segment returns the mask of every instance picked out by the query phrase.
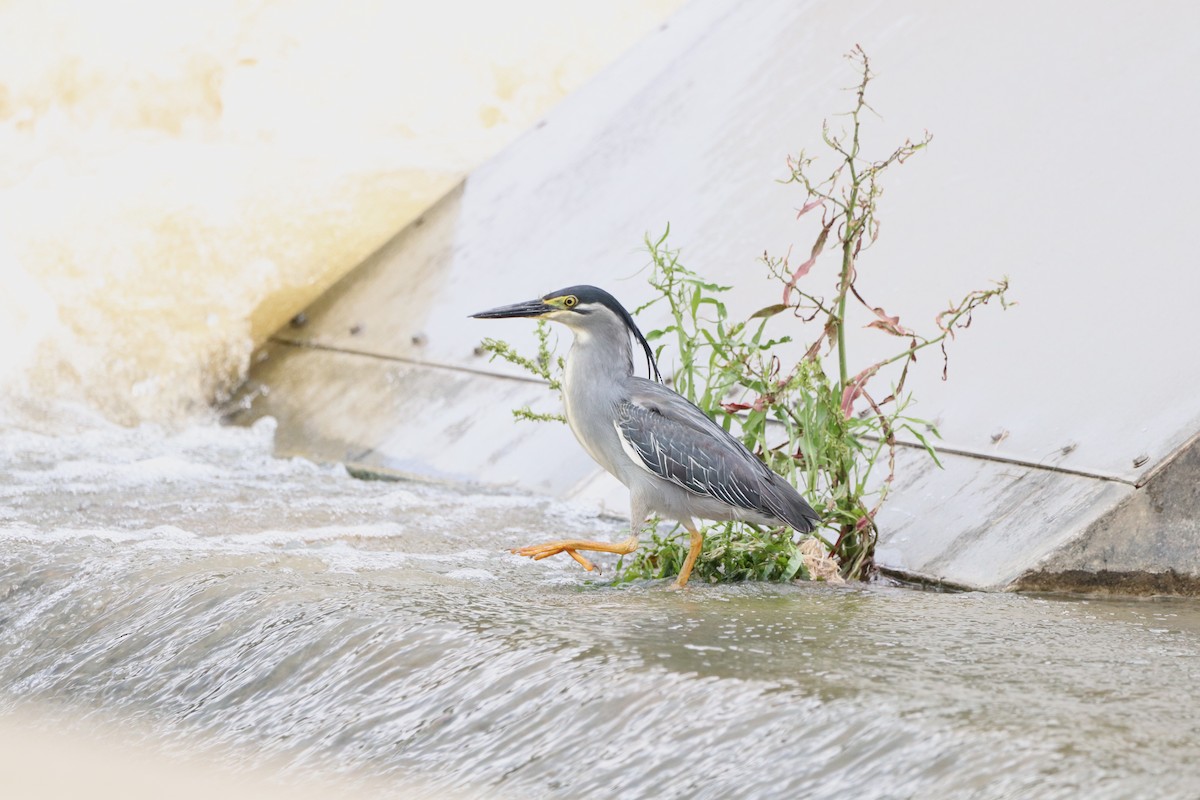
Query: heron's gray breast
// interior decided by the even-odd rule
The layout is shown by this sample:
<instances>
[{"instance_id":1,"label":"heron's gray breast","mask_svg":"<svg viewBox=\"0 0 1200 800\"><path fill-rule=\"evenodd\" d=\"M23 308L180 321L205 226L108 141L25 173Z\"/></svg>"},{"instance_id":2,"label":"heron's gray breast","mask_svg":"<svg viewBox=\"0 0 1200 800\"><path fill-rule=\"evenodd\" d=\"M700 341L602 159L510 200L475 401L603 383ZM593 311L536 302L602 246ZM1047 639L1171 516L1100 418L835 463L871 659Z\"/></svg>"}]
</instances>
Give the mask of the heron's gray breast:
<instances>
[{"instance_id":1,"label":"heron's gray breast","mask_svg":"<svg viewBox=\"0 0 1200 800\"><path fill-rule=\"evenodd\" d=\"M589 374L580 370L579 359L568 359L563 384L564 412L569 426L579 442L592 458L609 472L625 482L626 460L613 421L617 408L624 398L620 389L620 382L605 376Z\"/></svg>"}]
</instances>

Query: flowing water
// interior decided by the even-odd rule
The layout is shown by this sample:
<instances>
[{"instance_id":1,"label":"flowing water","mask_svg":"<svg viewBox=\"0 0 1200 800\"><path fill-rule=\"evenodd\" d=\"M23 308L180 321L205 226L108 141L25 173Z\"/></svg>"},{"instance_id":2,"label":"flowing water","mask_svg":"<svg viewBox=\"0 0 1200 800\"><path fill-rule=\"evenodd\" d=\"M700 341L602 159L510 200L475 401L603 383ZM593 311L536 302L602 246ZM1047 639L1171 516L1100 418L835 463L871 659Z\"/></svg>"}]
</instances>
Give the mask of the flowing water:
<instances>
[{"instance_id":1,"label":"flowing water","mask_svg":"<svg viewBox=\"0 0 1200 800\"><path fill-rule=\"evenodd\" d=\"M243 766L282 762L291 771L331 774L348 783L375 778L395 797L416 781L434 796L637 797L1196 797L1200 792L1200 606L1186 601L1068 600L993 594L936 594L883 586L700 586L674 593L661 583L612 584L611 575L591 580L566 558L533 563L507 554L506 548L561 534L620 537L620 523L538 498L350 478L342 469L272 457L269 419L252 428L120 426L59 409L53 419L0 426L0 639L0 709L40 702L80 717L139 721L183 749L221 746Z\"/></svg>"}]
</instances>

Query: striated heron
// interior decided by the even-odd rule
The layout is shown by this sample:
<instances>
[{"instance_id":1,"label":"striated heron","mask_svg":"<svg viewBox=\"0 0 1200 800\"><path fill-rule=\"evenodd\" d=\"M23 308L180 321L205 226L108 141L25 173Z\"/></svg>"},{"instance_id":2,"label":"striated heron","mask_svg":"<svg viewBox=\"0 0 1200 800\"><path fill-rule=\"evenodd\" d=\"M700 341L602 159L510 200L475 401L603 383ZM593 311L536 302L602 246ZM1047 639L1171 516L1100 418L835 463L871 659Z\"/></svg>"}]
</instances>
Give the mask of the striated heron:
<instances>
[{"instance_id":1,"label":"striated heron","mask_svg":"<svg viewBox=\"0 0 1200 800\"><path fill-rule=\"evenodd\" d=\"M522 317L547 319L568 326L575 339L566 361L562 392L566 420L581 445L595 461L629 488L631 500L631 536L621 543L580 540L562 540L516 549L514 553L539 559L565 552L590 571L595 568L579 551L629 554L638 548L640 530L651 512L678 521L691 533L690 549L674 586L685 586L704 542L695 520L741 520L764 525L787 525L804 534L813 530L820 517L790 484L747 450L745 446L685 398L663 385L653 352L628 311L610 294L593 286L579 285L556 291L536 300L501 307L471 315L481 319ZM632 340L643 347L652 381L634 374Z\"/></svg>"}]
</instances>

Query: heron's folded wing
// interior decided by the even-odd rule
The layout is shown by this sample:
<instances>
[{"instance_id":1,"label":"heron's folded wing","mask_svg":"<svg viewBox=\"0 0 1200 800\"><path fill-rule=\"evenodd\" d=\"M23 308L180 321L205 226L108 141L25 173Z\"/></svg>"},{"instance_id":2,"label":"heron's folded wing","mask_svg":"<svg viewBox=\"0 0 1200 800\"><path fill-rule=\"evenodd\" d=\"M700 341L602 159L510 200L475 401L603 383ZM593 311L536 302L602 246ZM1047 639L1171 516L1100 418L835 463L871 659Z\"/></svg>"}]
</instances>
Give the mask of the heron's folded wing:
<instances>
[{"instance_id":1,"label":"heron's folded wing","mask_svg":"<svg viewBox=\"0 0 1200 800\"><path fill-rule=\"evenodd\" d=\"M714 498L732 506L758 512L784 521L800 532L810 532L820 521L820 517L790 484L747 450L743 444L686 399L662 385L635 379L631 399L618 408L616 428L627 454L641 467L696 494Z\"/></svg>"},{"instance_id":2,"label":"heron's folded wing","mask_svg":"<svg viewBox=\"0 0 1200 800\"><path fill-rule=\"evenodd\" d=\"M760 469L765 467L721 428L688 403L698 417L687 412L680 413L672 404L646 402L644 398L636 398L619 406L615 424L626 453L641 467L698 495L714 498L732 506L762 512L762 475Z\"/></svg>"}]
</instances>

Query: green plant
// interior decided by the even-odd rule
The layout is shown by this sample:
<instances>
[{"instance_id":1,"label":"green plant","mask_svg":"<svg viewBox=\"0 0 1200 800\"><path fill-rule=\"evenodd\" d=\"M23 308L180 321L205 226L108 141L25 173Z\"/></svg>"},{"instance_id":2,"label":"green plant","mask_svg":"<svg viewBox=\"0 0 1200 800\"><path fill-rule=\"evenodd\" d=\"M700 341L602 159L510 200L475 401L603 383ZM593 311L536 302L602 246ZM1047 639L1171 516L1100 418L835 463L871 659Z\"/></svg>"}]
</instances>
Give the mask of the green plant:
<instances>
[{"instance_id":1,"label":"green plant","mask_svg":"<svg viewBox=\"0 0 1200 800\"><path fill-rule=\"evenodd\" d=\"M679 250L668 246L669 227L660 237L645 240L652 261L649 280L656 297L634 313L663 304L669 313L667 326L646 333L661 357L671 341L677 363L672 375L675 389L740 438L748 448L795 485L806 487L809 502L823 515L824 525L813 537L797 543L787 529L764 530L744 523L722 523L706 528L706 545L693 576L710 581L807 577L863 579L871 574L878 531L875 520L894 478L898 436L905 436L938 462L929 438L939 436L933 424L908 414L913 398L905 389L909 368L921 350L939 345L946 379L946 341L970 324L974 311L994 299L1007 308L1007 278L988 289L971 291L936 317L937 332L926 336L901 325L899 318L866 301L859 287L858 261L879 236L878 202L882 192L880 175L927 147L932 137L906 142L881 161L867 161L861 154L861 131L871 73L867 55L857 46L848 56L861 74L847 130L836 134L824 123L823 142L837 156L834 168L823 180L812 177L815 161L804 154L788 159L789 183L801 186L807 194L798 216L821 210L820 226L806 261L793 267L789 257L762 256L767 272L782 285L782 301L765 307L741 321L731 321L722 295L730 288L709 281L681 264ZM665 577L677 572L687 550L686 535L678 528L652 539L618 565L622 578ZM871 327L900 341L895 353L852 372L846 337L851 299L869 311ZM805 279L827 247L838 251L839 265L832 295L826 298L806 287ZM500 343L491 343L491 352L550 379L551 353L541 330L538 360L521 359ZM798 321L818 333L800 349L780 327ZM895 376L887 396L877 400L869 385L889 366ZM538 417L525 408L515 413L527 418ZM826 359L837 366L827 371Z\"/></svg>"},{"instance_id":2,"label":"green plant","mask_svg":"<svg viewBox=\"0 0 1200 800\"><path fill-rule=\"evenodd\" d=\"M794 374L804 381L805 364L818 365L823 345L837 352L836 377L807 382L808 395L778 406L802 430L814 428L838 443L823 454L816 440L804 435L803 453L811 459L816 444L820 463L815 478L822 480L829 499L827 525L837 532L832 552L841 558L846 575L860 578L872 568L877 529L875 519L894 477L897 432L907 433L938 461L925 433L937 436L936 427L906 414L913 397L903 392L909 368L921 350L939 344L943 357L943 380L948 366L945 343L959 329L969 327L974 310L994 299L1007 309L1007 278L997 282L993 288L971 292L936 317L938 333L927 337L901 325L899 318L867 302L857 286L859 257L879 238L878 202L883 190L878 179L891 166L901 164L927 146L932 138L927 132L919 142L907 140L881 161L866 161L861 154L861 133L867 88L873 76L867 55L858 45L847 55L860 73L848 131L836 136L825 122L822 140L837 156L834 169L823 181L812 178L814 160L804 154L788 159L790 182L803 186L807 196L798 216L822 209L821 225L808 259L793 269L786 258L763 257L770 272L783 283L782 303L771 309L772 314L790 310L795 317L822 323L819 335L808 347L804 361L779 383L789 388ZM851 374L846 339L848 302L852 296L875 318L867 325L907 342L894 354ZM798 286L833 237L839 252L840 268L834 294L829 302ZM867 385L884 367L900 363L900 373L887 396L877 402ZM872 471L887 451L887 475L871 488ZM861 416L853 412L859 400L867 405Z\"/></svg>"},{"instance_id":3,"label":"green plant","mask_svg":"<svg viewBox=\"0 0 1200 800\"><path fill-rule=\"evenodd\" d=\"M523 369L527 372L547 382L551 391L557 393L561 391L564 366L564 359L554 354L555 347L551 344L549 323L539 319L537 323L536 332L538 347L536 355L532 358L520 355L510 344L500 340L485 338L480 347L489 354L489 362L499 358ZM534 412L530 407L526 406L513 410L514 417L519 420L532 421L549 421L565 423L567 418L561 413Z\"/></svg>"}]
</instances>

